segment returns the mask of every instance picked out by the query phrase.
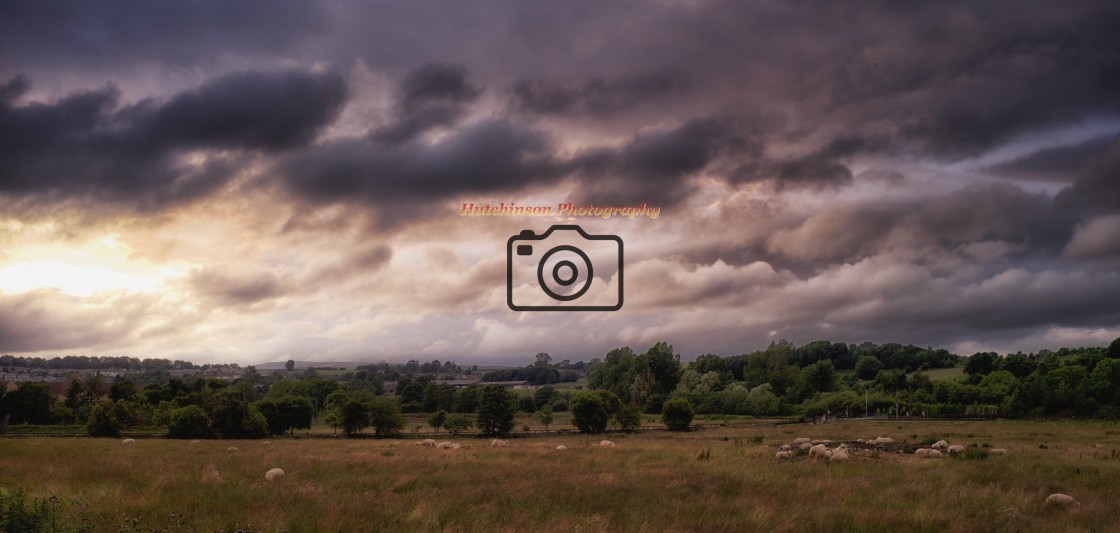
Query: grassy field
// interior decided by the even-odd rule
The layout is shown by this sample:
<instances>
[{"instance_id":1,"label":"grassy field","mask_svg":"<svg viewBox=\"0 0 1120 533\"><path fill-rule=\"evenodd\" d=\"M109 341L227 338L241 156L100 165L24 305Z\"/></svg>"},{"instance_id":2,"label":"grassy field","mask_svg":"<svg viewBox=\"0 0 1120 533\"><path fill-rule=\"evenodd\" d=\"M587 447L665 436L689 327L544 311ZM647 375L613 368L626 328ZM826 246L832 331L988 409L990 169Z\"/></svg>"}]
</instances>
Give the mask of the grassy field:
<instances>
[{"instance_id":1,"label":"grassy field","mask_svg":"<svg viewBox=\"0 0 1120 533\"><path fill-rule=\"evenodd\" d=\"M94 531L207 531L244 529L264 531L1024 531L1099 531L1120 529L1120 507L1114 504L1120 489L1120 427L1092 422L933 422L855 421L830 424L714 428L682 434L658 432L607 435L618 444L613 450L591 446L601 438L577 436L513 439L509 448L490 448L483 439L457 439L463 449L447 450L413 446L411 440L279 439L264 441L184 441L150 439L128 444L109 439L0 438L0 491L9 494L22 487L29 498L57 497L66 522L76 526L83 516ZM803 436L837 441L883 436L912 443L933 439L1006 448L1009 454L982 459L921 459L891 452L858 451L848 463L774 460L775 446ZM1066 510L1047 507L1043 500L1052 492L1071 494L1083 505ZM287 472L280 481L266 482L263 473L278 466Z\"/></svg>"}]
</instances>

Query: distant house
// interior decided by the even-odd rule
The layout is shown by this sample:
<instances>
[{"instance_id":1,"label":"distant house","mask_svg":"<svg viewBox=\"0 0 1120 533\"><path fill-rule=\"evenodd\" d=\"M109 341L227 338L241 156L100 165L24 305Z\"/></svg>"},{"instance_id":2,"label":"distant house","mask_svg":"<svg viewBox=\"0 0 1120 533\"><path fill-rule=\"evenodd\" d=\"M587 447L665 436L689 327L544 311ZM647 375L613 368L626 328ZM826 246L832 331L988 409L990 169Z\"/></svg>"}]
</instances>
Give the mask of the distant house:
<instances>
[{"instance_id":1,"label":"distant house","mask_svg":"<svg viewBox=\"0 0 1120 533\"><path fill-rule=\"evenodd\" d=\"M474 379L457 379L453 380L446 380L440 381L437 383L450 385L455 388L459 389L467 387L471 385L481 384L480 380Z\"/></svg>"}]
</instances>

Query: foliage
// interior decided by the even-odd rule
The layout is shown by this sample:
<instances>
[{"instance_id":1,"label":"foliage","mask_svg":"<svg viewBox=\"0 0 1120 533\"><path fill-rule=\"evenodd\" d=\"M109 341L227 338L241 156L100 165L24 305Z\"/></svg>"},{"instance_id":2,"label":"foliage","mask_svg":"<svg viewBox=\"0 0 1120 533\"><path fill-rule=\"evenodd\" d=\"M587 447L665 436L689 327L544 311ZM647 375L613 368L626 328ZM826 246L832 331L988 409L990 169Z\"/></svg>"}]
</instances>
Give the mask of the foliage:
<instances>
[{"instance_id":1,"label":"foliage","mask_svg":"<svg viewBox=\"0 0 1120 533\"><path fill-rule=\"evenodd\" d=\"M858 378L862 380L873 380L883 368L883 364L876 356L867 355L862 357L856 362L855 371Z\"/></svg>"},{"instance_id":2,"label":"foliage","mask_svg":"<svg viewBox=\"0 0 1120 533\"><path fill-rule=\"evenodd\" d=\"M604 390L597 390L578 393L572 397L570 404L572 416L572 424L578 428L580 432L595 434L604 432L610 419L617 411L621 404L620 400L612 392Z\"/></svg>"},{"instance_id":3,"label":"foliage","mask_svg":"<svg viewBox=\"0 0 1120 533\"><path fill-rule=\"evenodd\" d=\"M281 435L288 432L294 432L294 429L310 429L313 420L315 409L311 399L303 396L287 395L277 399L267 398L256 403L255 406L264 417L267 423L268 433L275 435Z\"/></svg>"},{"instance_id":4,"label":"foliage","mask_svg":"<svg viewBox=\"0 0 1120 533\"><path fill-rule=\"evenodd\" d=\"M516 395L498 385L489 385L482 388L481 395L477 412L476 425L483 434L489 436L499 436L508 434L514 428L514 420L517 410L517 404Z\"/></svg>"},{"instance_id":5,"label":"foliage","mask_svg":"<svg viewBox=\"0 0 1120 533\"><path fill-rule=\"evenodd\" d=\"M686 431L688 430L694 415L693 409L688 400L678 397L674 397L665 402L662 414L662 419L670 431Z\"/></svg>"},{"instance_id":6,"label":"foliage","mask_svg":"<svg viewBox=\"0 0 1120 533\"><path fill-rule=\"evenodd\" d=\"M202 408L196 405L190 405L175 409L169 414L168 431L168 437L185 439L196 438L208 438L213 437L210 424L210 418Z\"/></svg>"},{"instance_id":7,"label":"foliage","mask_svg":"<svg viewBox=\"0 0 1120 533\"><path fill-rule=\"evenodd\" d=\"M16 389L8 392L0 399L0 418L5 413L11 414L9 422L13 424L25 423L34 424L46 424L52 422L52 409L55 399L48 386L41 383L21 382Z\"/></svg>"},{"instance_id":8,"label":"foliage","mask_svg":"<svg viewBox=\"0 0 1120 533\"><path fill-rule=\"evenodd\" d=\"M540 423L545 426L546 431L549 426L554 420L553 412L551 406L544 406L537 414L537 418Z\"/></svg>"},{"instance_id":9,"label":"foliage","mask_svg":"<svg viewBox=\"0 0 1120 533\"><path fill-rule=\"evenodd\" d=\"M345 436L351 436L360 432L370 426L370 413L368 407L363 403L354 399L348 399L339 406L338 424Z\"/></svg>"},{"instance_id":10,"label":"foliage","mask_svg":"<svg viewBox=\"0 0 1120 533\"><path fill-rule=\"evenodd\" d=\"M91 413L87 425L87 432L90 436L97 437L120 437L121 423L116 415L113 401L104 399L92 407Z\"/></svg>"},{"instance_id":11,"label":"foliage","mask_svg":"<svg viewBox=\"0 0 1120 533\"><path fill-rule=\"evenodd\" d=\"M461 414L450 414L444 422L443 427L449 431L452 435L456 435L472 427L473 423L468 416Z\"/></svg>"},{"instance_id":12,"label":"foliage","mask_svg":"<svg viewBox=\"0 0 1120 533\"><path fill-rule=\"evenodd\" d=\"M620 406L615 415L615 419L623 431L630 432L640 429L641 425L641 411L635 406L628 404Z\"/></svg>"},{"instance_id":13,"label":"foliage","mask_svg":"<svg viewBox=\"0 0 1120 533\"><path fill-rule=\"evenodd\" d=\"M448 414L447 411L441 410L432 414L428 419L428 423L438 434L438 430L443 426L447 419Z\"/></svg>"},{"instance_id":14,"label":"foliage","mask_svg":"<svg viewBox=\"0 0 1120 533\"><path fill-rule=\"evenodd\" d=\"M388 399L375 399L368 403L368 409L370 416L370 424L373 428L376 436L390 436L398 434L405 426L405 422L398 403Z\"/></svg>"}]
</instances>

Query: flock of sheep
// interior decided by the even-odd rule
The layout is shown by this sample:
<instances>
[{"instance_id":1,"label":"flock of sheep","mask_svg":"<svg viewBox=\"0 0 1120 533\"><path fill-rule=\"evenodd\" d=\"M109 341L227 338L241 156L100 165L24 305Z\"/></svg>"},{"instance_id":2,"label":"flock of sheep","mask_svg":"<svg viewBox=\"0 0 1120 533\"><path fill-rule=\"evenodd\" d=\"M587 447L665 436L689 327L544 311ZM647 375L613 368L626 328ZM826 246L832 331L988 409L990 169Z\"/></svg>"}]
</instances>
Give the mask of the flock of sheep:
<instances>
[{"instance_id":1,"label":"flock of sheep","mask_svg":"<svg viewBox=\"0 0 1120 533\"><path fill-rule=\"evenodd\" d=\"M834 444L829 440L801 437L794 440L792 444L781 444L774 457L780 461L793 459L795 454L794 449L805 450L811 460L826 460L830 462L845 462L850 460L850 446L844 442L833 448L829 448ZM965 446L958 444L950 445L946 440L940 440L926 448L919 448L914 451L914 456L926 458L937 458L965 453ZM1073 507L1081 505L1072 496L1056 493L1046 497L1046 504L1057 507ZM413 443L414 446L453 450L462 449L462 445L448 441L438 442L432 439L426 439ZM891 437L876 437L872 439L856 439L856 444L868 447L876 447L896 443ZM265 472L265 479L270 482L280 480L285 474L284 470L276 467ZM508 441L494 438L488 443L492 447L506 447L510 445ZM606 448L615 448L616 444L609 440L602 440L593 447ZM992 448L988 452L997 455L1005 455L1008 450L1001 448ZM129 445L136 443L134 438L123 439L122 444ZM559 445L555 448L558 452L567 450L566 445ZM240 452L238 448L229 446L227 452ZM191 440L192 445L201 441ZM270 444L267 440L262 444Z\"/></svg>"}]
</instances>

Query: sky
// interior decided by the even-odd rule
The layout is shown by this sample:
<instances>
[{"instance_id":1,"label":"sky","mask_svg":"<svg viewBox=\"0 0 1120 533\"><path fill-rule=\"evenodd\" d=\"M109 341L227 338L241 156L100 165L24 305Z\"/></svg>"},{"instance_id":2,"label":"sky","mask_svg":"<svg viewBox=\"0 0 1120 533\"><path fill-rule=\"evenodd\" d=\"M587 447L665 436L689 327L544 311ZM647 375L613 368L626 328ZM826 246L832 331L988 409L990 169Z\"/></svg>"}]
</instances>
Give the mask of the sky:
<instances>
[{"instance_id":1,"label":"sky","mask_svg":"<svg viewBox=\"0 0 1120 533\"><path fill-rule=\"evenodd\" d=\"M891 342L947 348L962 355L1106 345L1120 335L1120 14L1117 2L728 2L693 0L522 2L291 1L97 2L0 1L0 353L19 355L120 355L221 362L450 360L464 364L529 364L538 351L558 359L588 360L623 345L640 351L665 340L686 360L704 353L751 353L778 339ZM625 304L617 311L514 311L507 300L507 240L528 229L538 236L554 225L577 225L590 235L615 235L624 243L621 266L610 252L596 257L586 302L609 301L621 289ZM463 215L463 204L553 207L552 215ZM648 208L637 216L558 213L564 205ZM540 296L531 274L517 278L514 298Z\"/></svg>"}]
</instances>

